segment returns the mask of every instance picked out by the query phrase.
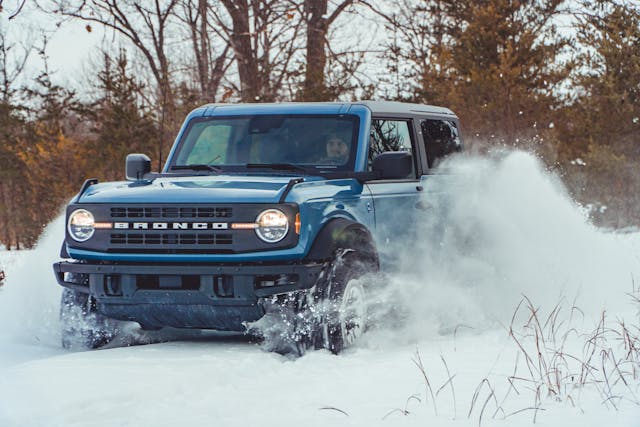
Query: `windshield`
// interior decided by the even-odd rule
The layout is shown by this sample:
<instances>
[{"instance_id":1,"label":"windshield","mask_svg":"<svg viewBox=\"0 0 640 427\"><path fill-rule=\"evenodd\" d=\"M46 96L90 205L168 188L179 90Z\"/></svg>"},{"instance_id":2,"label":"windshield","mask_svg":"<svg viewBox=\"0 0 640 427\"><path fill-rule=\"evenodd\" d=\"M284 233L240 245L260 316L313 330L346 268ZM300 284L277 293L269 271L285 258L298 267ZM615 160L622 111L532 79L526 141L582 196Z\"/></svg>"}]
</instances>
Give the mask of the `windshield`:
<instances>
[{"instance_id":1,"label":"windshield","mask_svg":"<svg viewBox=\"0 0 640 427\"><path fill-rule=\"evenodd\" d=\"M359 120L357 116L345 115L255 115L257 116L216 117L204 118L192 120L180 142L172 162L170 169L192 169L205 170L229 170L250 168L281 169L295 170L290 165L300 169L319 170L323 169L338 170L353 170L356 152Z\"/></svg>"}]
</instances>

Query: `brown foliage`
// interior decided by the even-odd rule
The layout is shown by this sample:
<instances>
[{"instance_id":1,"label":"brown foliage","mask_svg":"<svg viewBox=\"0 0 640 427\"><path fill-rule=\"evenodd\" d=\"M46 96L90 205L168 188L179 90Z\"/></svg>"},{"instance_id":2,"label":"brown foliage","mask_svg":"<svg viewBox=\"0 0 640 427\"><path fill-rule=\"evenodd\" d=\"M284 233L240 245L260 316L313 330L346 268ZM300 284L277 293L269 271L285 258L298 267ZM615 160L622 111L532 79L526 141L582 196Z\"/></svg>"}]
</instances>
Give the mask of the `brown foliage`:
<instances>
[{"instance_id":1,"label":"brown foliage","mask_svg":"<svg viewBox=\"0 0 640 427\"><path fill-rule=\"evenodd\" d=\"M80 103L72 92L51 83L47 69L26 93L15 87L30 50L21 51L7 42L0 31L0 242L11 247L33 246L41 230L87 178L121 179L125 155L131 152L147 152L160 167L182 118L193 107L207 102L315 100L331 100L346 96L357 97L366 87L376 87L379 97L448 106L461 116L466 144L483 148L504 145L536 151L562 175L576 199L593 207L592 216L598 223L617 227L640 223L640 180L636 172L640 154L640 9L632 4L607 0L582 0L574 14L574 38L560 35L556 19L575 3L561 0L387 0L383 2L307 0L225 0L217 3L200 0L74 0L53 2L61 14L84 21L87 31L96 32L96 25L106 28L131 45L144 68L141 74L133 74L127 55L104 54L104 66L96 72L93 100ZM387 43L378 49L389 70L379 81L359 81L356 75L366 57L360 40L351 39L337 47L333 31L363 11L371 12L387 28ZM29 109L15 98L22 93L29 95Z\"/></svg>"},{"instance_id":2,"label":"brown foliage","mask_svg":"<svg viewBox=\"0 0 640 427\"><path fill-rule=\"evenodd\" d=\"M581 185L570 185L571 190L582 203L594 205L593 216L597 223L614 227L629 225L639 225L640 197L640 178L637 172L640 159L640 9L629 4L621 5L600 1L585 1L578 17L578 41L583 47L577 54L576 62L581 65L575 79L576 100L566 110L566 118L561 129L560 161L564 163L568 182L580 181ZM576 165L576 157L585 162L584 166Z\"/></svg>"}]
</instances>

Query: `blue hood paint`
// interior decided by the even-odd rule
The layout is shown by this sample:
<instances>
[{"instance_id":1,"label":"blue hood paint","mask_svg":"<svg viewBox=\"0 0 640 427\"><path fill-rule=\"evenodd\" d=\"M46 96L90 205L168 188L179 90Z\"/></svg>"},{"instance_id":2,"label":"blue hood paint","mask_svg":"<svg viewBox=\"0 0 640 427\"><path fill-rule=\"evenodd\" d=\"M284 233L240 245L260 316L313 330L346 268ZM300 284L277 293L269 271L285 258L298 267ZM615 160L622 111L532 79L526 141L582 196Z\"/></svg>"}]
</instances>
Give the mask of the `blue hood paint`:
<instances>
[{"instance_id":1,"label":"blue hood paint","mask_svg":"<svg viewBox=\"0 0 640 427\"><path fill-rule=\"evenodd\" d=\"M272 176L209 175L205 176L173 177L158 178L149 184L141 184L129 182L122 182L99 184L90 187L79 199L79 203L250 203L277 203L285 188L292 177ZM305 180L310 181L319 180L323 178L306 176Z\"/></svg>"}]
</instances>

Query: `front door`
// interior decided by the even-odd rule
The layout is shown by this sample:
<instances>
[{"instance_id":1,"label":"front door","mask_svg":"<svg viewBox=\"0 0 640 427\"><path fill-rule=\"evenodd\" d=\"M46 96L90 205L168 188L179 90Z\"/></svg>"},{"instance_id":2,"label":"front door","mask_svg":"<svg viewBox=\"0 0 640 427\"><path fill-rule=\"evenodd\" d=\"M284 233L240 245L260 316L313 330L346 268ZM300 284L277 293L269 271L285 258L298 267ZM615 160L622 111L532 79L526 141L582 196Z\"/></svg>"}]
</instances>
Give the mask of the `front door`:
<instances>
[{"instance_id":1,"label":"front door","mask_svg":"<svg viewBox=\"0 0 640 427\"><path fill-rule=\"evenodd\" d=\"M395 265L399 256L405 252L405 248L412 246L415 238L414 225L416 214L419 210L421 189L418 174L419 165L416 148L417 146L411 119L383 118L373 118L370 131L370 144L368 158L370 171L372 166L373 159L382 152L397 151L405 151L413 154L413 168L411 172L406 178L389 180L380 179L368 181L367 185L371 192L375 214L375 237L380 259L381 267L387 271Z\"/></svg>"}]
</instances>

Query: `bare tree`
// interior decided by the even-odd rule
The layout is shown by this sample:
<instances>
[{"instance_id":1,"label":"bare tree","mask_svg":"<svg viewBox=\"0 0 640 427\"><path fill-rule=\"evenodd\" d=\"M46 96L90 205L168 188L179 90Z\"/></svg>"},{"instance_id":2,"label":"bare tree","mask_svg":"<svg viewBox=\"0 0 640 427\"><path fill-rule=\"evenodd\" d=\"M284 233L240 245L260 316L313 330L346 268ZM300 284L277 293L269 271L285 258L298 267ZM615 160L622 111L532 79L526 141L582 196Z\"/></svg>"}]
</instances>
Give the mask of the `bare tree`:
<instances>
[{"instance_id":1,"label":"bare tree","mask_svg":"<svg viewBox=\"0 0 640 427\"><path fill-rule=\"evenodd\" d=\"M441 84L448 70L442 66L443 58L443 48L447 45L446 28L451 24L450 19L444 12L443 0L389 0L381 2L363 1L359 2L384 21L386 31L390 36L384 47L384 52L381 57L386 63L388 73L380 81L392 85L394 93L385 93L388 97L410 101L421 100L433 103L442 102Z\"/></svg>"},{"instance_id":2,"label":"bare tree","mask_svg":"<svg viewBox=\"0 0 640 427\"><path fill-rule=\"evenodd\" d=\"M220 35L228 41L234 53L240 86L235 88L244 102L271 101L283 98L285 88L290 88L290 96L296 96L304 100L325 100L334 99L340 91L348 86L347 81L351 79L362 60L361 56L333 47L330 42L330 30L340 16L354 8L358 1L352 0L342 0L334 4L328 0L221 0L222 8L211 6L217 27ZM336 77L332 72L338 87L328 88L328 62L339 65L343 73ZM301 36L306 32L306 38Z\"/></svg>"},{"instance_id":3,"label":"bare tree","mask_svg":"<svg viewBox=\"0 0 640 427\"><path fill-rule=\"evenodd\" d=\"M8 40L6 35L4 29L0 27L0 102L9 103L16 89L13 87L18 78L25 70L26 64L33 50L33 44L29 45L22 44Z\"/></svg>"},{"instance_id":4,"label":"bare tree","mask_svg":"<svg viewBox=\"0 0 640 427\"><path fill-rule=\"evenodd\" d=\"M352 0L345 0L338 2L329 14L329 0L304 0L302 6L302 12L306 27L306 67L302 99L307 100L322 101L331 99L332 95L327 89L325 78L325 74L327 63L327 56L330 45L328 38L329 29L341 14L356 2Z\"/></svg>"},{"instance_id":5,"label":"bare tree","mask_svg":"<svg viewBox=\"0 0 640 427\"><path fill-rule=\"evenodd\" d=\"M302 21L295 19L295 14L287 0L220 0L222 7L212 6L212 12L219 35L228 41L234 54L240 86L235 88L243 102L272 101L279 99L282 88L294 74L290 66L295 55L300 49L299 35L302 28Z\"/></svg>"},{"instance_id":6,"label":"bare tree","mask_svg":"<svg viewBox=\"0 0 640 427\"><path fill-rule=\"evenodd\" d=\"M24 7L26 3L26 0L17 0L16 5L15 9L14 9L9 12L9 16L8 18L9 20L13 19L21 12ZM4 7L4 1L0 0L0 10L1 12Z\"/></svg>"},{"instance_id":7,"label":"bare tree","mask_svg":"<svg viewBox=\"0 0 640 427\"><path fill-rule=\"evenodd\" d=\"M199 89L201 102L215 102L220 86L233 58L230 54L230 44L219 37L212 25L211 9L208 4L207 0L181 0L177 16L185 25L189 35L189 40L194 54L196 79ZM187 66L187 72L192 67Z\"/></svg>"}]
</instances>

